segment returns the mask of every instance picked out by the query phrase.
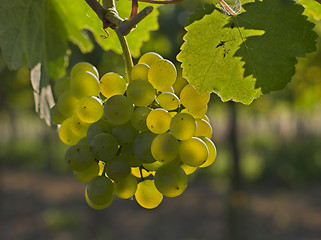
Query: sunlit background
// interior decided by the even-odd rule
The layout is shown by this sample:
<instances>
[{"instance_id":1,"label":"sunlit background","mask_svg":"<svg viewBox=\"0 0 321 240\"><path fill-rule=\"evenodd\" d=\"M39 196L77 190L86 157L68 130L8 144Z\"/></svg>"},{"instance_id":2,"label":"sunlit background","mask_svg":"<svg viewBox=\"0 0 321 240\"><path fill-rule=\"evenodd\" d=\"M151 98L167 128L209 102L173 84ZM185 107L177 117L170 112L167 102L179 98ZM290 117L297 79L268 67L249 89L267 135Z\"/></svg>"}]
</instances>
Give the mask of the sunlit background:
<instances>
[{"instance_id":1,"label":"sunlit background","mask_svg":"<svg viewBox=\"0 0 321 240\"><path fill-rule=\"evenodd\" d=\"M74 179L72 171L68 169L64 159L64 153L67 148L59 139L56 130L47 126L34 111L33 94L29 77L29 71L25 66L14 72L8 70L0 54L0 212L0 239L60 239L138 239L142 240L165 239L199 240L216 239L261 239L299 239L316 240L321 238L321 54L320 50L299 61L296 74L290 84L284 90L260 97L249 106L222 102L216 95L212 94L208 112L213 128L213 139L218 150L218 156L214 164L208 168L199 170L189 177L189 185L181 196L174 198L166 198L156 210L144 210L134 201L115 198L111 206L105 210L99 211L93 210L85 203L84 194L85 184ZM179 65L175 59L183 40L185 22L189 13L201 2L195 1L186 1L176 6L164 6L160 8L160 30L152 33L150 41L145 43L142 52L155 51ZM101 76L107 72L114 71L124 75L124 66L122 57L112 52L105 52L98 46L89 54L83 55L77 47L71 44L70 66L80 61L87 61L97 66ZM316 29L320 35L321 24L317 24Z\"/></svg>"}]
</instances>

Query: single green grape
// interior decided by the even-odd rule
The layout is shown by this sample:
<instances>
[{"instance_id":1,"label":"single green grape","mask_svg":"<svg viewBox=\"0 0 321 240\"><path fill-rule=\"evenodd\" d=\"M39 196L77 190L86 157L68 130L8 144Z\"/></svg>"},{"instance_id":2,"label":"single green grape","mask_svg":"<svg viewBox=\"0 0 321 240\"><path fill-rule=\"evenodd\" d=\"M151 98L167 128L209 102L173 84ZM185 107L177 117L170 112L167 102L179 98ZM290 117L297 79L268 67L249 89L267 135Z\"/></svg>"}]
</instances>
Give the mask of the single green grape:
<instances>
[{"instance_id":1,"label":"single green grape","mask_svg":"<svg viewBox=\"0 0 321 240\"><path fill-rule=\"evenodd\" d=\"M132 69L131 74L131 78L132 80L139 79L143 79L147 81L148 79L148 74L149 66L147 64L143 63L139 63L135 65Z\"/></svg>"},{"instance_id":2,"label":"single green grape","mask_svg":"<svg viewBox=\"0 0 321 240\"><path fill-rule=\"evenodd\" d=\"M95 75L97 79L99 79L99 75L98 71L95 66L94 66L91 64L87 62L80 62L76 64L72 67L70 77L71 75L71 79L77 72L84 71L88 71L94 74Z\"/></svg>"},{"instance_id":3,"label":"single green grape","mask_svg":"<svg viewBox=\"0 0 321 240\"><path fill-rule=\"evenodd\" d=\"M89 181L86 187L86 192L88 199L92 203L99 206L103 206L106 207L110 205L113 199L113 197L115 189L114 184L111 180L104 176L97 176L95 177Z\"/></svg>"},{"instance_id":4,"label":"single green grape","mask_svg":"<svg viewBox=\"0 0 321 240\"><path fill-rule=\"evenodd\" d=\"M178 74L178 76L174 84L173 83L173 88L176 95L178 96L180 95L181 91L188 83L188 81L184 78L180 75L182 74Z\"/></svg>"},{"instance_id":5,"label":"single green grape","mask_svg":"<svg viewBox=\"0 0 321 240\"><path fill-rule=\"evenodd\" d=\"M70 81L70 89L72 93L76 98L80 99L86 97L94 96L98 96L99 92L99 81L97 77L92 73L88 71L79 71L74 74Z\"/></svg>"},{"instance_id":6,"label":"single green grape","mask_svg":"<svg viewBox=\"0 0 321 240\"><path fill-rule=\"evenodd\" d=\"M158 60L163 59L162 56L157 53L153 52L150 52L143 54L140 58L138 62L139 63L143 63L149 66L151 66L154 62Z\"/></svg>"},{"instance_id":7,"label":"single green grape","mask_svg":"<svg viewBox=\"0 0 321 240\"><path fill-rule=\"evenodd\" d=\"M180 104L180 101L178 97L173 93L169 92L164 92L157 96L156 100L161 107L169 111L172 110L174 110L178 108Z\"/></svg>"},{"instance_id":8,"label":"single green grape","mask_svg":"<svg viewBox=\"0 0 321 240\"><path fill-rule=\"evenodd\" d=\"M88 182L93 178L97 176L98 176L100 169L99 164L97 162L93 162L93 164L88 168L82 171L73 171L74 175L79 181L84 182Z\"/></svg>"},{"instance_id":9,"label":"single green grape","mask_svg":"<svg viewBox=\"0 0 321 240\"><path fill-rule=\"evenodd\" d=\"M164 91L172 86L176 80L177 74L176 68L173 63L168 60L164 59L162 59L155 61L150 67L149 71L148 72L148 80L153 86L156 89L163 92Z\"/></svg>"},{"instance_id":10,"label":"single green grape","mask_svg":"<svg viewBox=\"0 0 321 240\"><path fill-rule=\"evenodd\" d=\"M204 137L200 137L205 143L207 147L209 152L207 160L201 165L198 167L207 167L211 165L215 160L216 158L217 152L216 148L214 144L211 140L210 138Z\"/></svg>"},{"instance_id":11,"label":"single green grape","mask_svg":"<svg viewBox=\"0 0 321 240\"><path fill-rule=\"evenodd\" d=\"M138 204L143 207L147 209L152 209L157 207L161 203L163 199L163 196L156 188L153 180L145 180L137 184L137 189L135 194L135 198Z\"/></svg>"},{"instance_id":12,"label":"single green grape","mask_svg":"<svg viewBox=\"0 0 321 240\"><path fill-rule=\"evenodd\" d=\"M71 78L67 76L64 77L59 79L55 82L54 87L54 93L57 98L59 98L59 96L63 93L68 90L70 90L70 80Z\"/></svg>"},{"instance_id":13,"label":"single green grape","mask_svg":"<svg viewBox=\"0 0 321 240\"><path fill-rule=\"evenodd\" d=\"M123 156L116 156L116 157L106 162L106 166L105 167L107 176L111 179L115 181L118 181L127 177L131 172L131 168L129 162L130 161Z\"/></svg>"},{"instance_id":14,"label":"single green grape","mask_svg":"<svg viewBox=\"0 0 321 240\"><path fill-rule=\"evenodd\" d=\"M133 145L134 156L138 159L144 163L151 163L156 161L153 157L151 151L151 146L153 141L156 136L157 135L151 132L141 132L136 138Z\"/></svg>"},{"instance_id":15,"label":"single green grape","mask_svg":"<svg viewBox=\"0 0 321 240\"><path fill-rule=\"evenodd\" d=\"M93 123L99 120L103 115L104 109L102 101L98 98L93 96L89 97L86 97L80 100L78 104L77 103L76 113L80 120L87 123Z\"/></svg>"},{"instance_id":16,"label":"single green grape","mask_svg":"<svg viewBox=\"0 0 321 240\"><path fill-rule=\"evenodd\" d=\"M212 128L209 122L208 122L203 119L196 119L196 130L194 136L199 137L203 136L209 138L209 140L212 136Z\"/></svg>"},{"instance_id":17,"label":"single green grape","mask_svg":"<svg viewBox=\"0 0 321 240\"><path fill-rule=\"evenodd\" d=\"M118 95L122 95L125 93L127 86L126 82L122 76L118 74L113 72L109 72L102 76L100 80L99 87L101 92L106 98L110 98L111 96Z\"/></svg>"},{"instance_id":18,"label":"single green grape","mask_svg":"<svg viewBox=\"0 0 321 240\"><path fill-rule=\"evenodd\" d=\"M173 160L178 156L179 143L178 141L171 133L167 132L156 136L153 141L151 147L151 152L154 158L158 161L164 163L169 162Z\"/></svg>"},{"instance_id":19,"label":"single green grape","mask_svg":"<svg viewBox=\"0 0 321 240\"><path fill-rule=\"evenodd\" d=\"M186 140L182 140L180 143L179 150L179 155L182 162L188 165L193 167L197 167L205 163L208 157L209 153L207 146L204 141L203 142L200 138L194 137L191 138Z\"/></svg>"},{"instance_id":20,"label":"single green grape","mask_svg":"<svg viewBox=\"0 0 321 240\"><path fill-rule=\"evenodd\" d=\"M136 192L137 188L137 180L135 176L131 174L130 174L125 178L115 182L115 193L119 198L126 199L133 197Z\"/></svg>"},{"instance_id":21,"label":"single green grape","mask_svg":"<svg viewBox=\"0 0 321 240\"><path fill-rule=\"evenodd\" d=\"M149 130L154 133L159 134L164 133L169 130L171 121L172 119L171 114L166 110L161 108L157 108L157 109L152 110L148 115L146 119L146 124Z\"/></svg>"},{"instance_id":22,"label":"single green grape","mask_svg":"<svg viewBox=\"0 0 321 240\"><path fill-rule=\"evenodd\" d=\"M130 122L128 122L122 125L117 125L112 129L112 133L113 135L117 140L120 146L127 146L132 145L135 139L138 134L138 131L134 128Z\"/></svg>"},{"instance_id":23,"label":"single green grape","mask_svg":"<svg viewBox=\"0 0 321 240\"><path fill-rule=\"evenodd\" d=\"M207 93L200 94L193 86L188 84L181 90L180 95L181 104L183 104L187 109L192 110L199 109L205 106L206 106L210 99L210 93L206 92Z\"/></svg>"},{"instance_id":24,"label":"single green grape","mask_svg":"<svg viewBox=\"0 0 321 240\"><path fill-rule=\"evenodd\" d=\"M92 152L96 157L98 159L106 162L112 160L116 155L118 151L118 143L114 136L112 134L108 133L100 133L96 135L95 135L91 141L90 140L90 145Z\"/></svg>"},{"instance_id":25,"label":"single green grape","mask_svg":"<svg viewBox=\"0 0 321 240\"><path fill-rule=\"evenodd\" d=\"M71 118L70 127L73 132L77 135L81 137L81 138L86 137L88 128L89 128L90 124L90 123L83 122L82 119L81 121L77 115L73 115Z\"/></svg>"},{"instance_id":26,"label":"single green grape","mask_svg":"<svg viewBox=\"0 0 321 240\"><path fill-rule=\"evenodd\" d=\"M65 154L65 159L71 169L75 171L84 171L91 167L94 164L98 162L95 162L95 157L92 152L91 153L90 146L87 144L76 144L68 148Z\"/></svg>"},{"instance_id":27,"label":"single green grape","mask_svg":"<svg viewBox=\"0 0 321 240\"><path fill-rule=\"evenodd\" d=\"M72 119L70 118L68 118L64 121L63 121L59 129L59 137L62 142L67 145L73 145L77 143L81 138L81 136L75 134L71 129L71 123Z\"/></svg>"},{"instance_id":28,"label":"single green grape","mask_svg":"<svg viewBox=\"0 0 321 240\"><path fill-rule=\"evenodd\" d=\"M88 197L87 191L85 189L85 199L88 205L92 208L96 210L101 210L106 208L112 203L108 201L104 204L98 205L99 204L94 204Z\"/></svg>"},{"instance_id":29,"label":"single green grape","mask_svg":"<svg viewBox=\"0 0 321 240\"><path fill-rule=\"evenodd\" d=\"M147 81L143 79L135 79L137 80L132 80L129 84L127 90L127 96L131 101L131 102L137 106L145 107L149 105L154 101L156 94L156 92L153 86Z\"/></svg>"},{"instance_id":30,"label":"single green grape","mask_svg":"<svg viewBox=\"0 0 321 240\"><path fill-rule=\"evenodd\" d=\"M187 113L177 113L172 119L170 125L170 131L177 139L181 140L185 140L190 138L195 134L196 128L196 122L194 118L194 117Z\"/></svg>"},{"instance_id":31,"label":"single green grape","mask_svg":"<svg viewBox=\"0 0 321 240\"><path fill-rule=\"evenodd\" d=\"M88 142L92 142L90 141L94 138L93 137L100 133L112 133L112 127L113 127L106 119L102 118L96 122L92 123L89 127L87 131L87 138Z\"/></svg>"},{"instance_id":32,"label":"single green grape","mask_svg":"<svg viewBox=\"0 0 321 240\"><path fill-rule=\"evenodd\" d=\"M79 101L76 97L74 97L70 90L67 90L59 96L57 103L57 106L59 110L63 115L67 117L71 117L73 114Z\"/></svg>"},{"instance_id":33,"label":"single green grape","mask_svg":"<svg viewBox=\"0 0 321 240\"><path fill-rule=\"evenodd\" d=\"M169 163L162 166L157 169L154 180L156 188L157 188L159 192L165 196L170 197L175 197L183 193L187 186L187 177L183 169L178 166L174 164Z\"/></svg>"},{"instance_id":34,"label":"single green grape","mask_svg":"<svg viewBox=\"0 0 321 240\"><path fill-rule=\"evenodd\" d=\"M57 105L55 105L50 109L50 113L51 119L52 121L57 124L61 124L63 121L67 119L67 117L62 114L59 110Z\"/></svg>"},{"instance_id":35,"label":"single green grape","mask_svg":"<svg viewBox=\"0 0 321 240\"><path fill-rule=\"evenodd\" d=\"M151 108L147 107L137 107L133 112L131 119L131 123L136 130L141 131L148 131L148 128L146 124L146 119L149 113L152 111Z\"/></svg>"},{"instance_id":36,"label":"single green grape","mask_svg":"<svg viewBox=\"0 0 321 240\"><path fill-rule=\"evenodd\" d=\"M131 119L134 109L134 105L133 104L126 96L122 95L115 95L111 97L105 102L104 109L104 113L106 118L110 123L115 125L119 125L123 124L127 122Z\"/></svg>"}]
</instances>

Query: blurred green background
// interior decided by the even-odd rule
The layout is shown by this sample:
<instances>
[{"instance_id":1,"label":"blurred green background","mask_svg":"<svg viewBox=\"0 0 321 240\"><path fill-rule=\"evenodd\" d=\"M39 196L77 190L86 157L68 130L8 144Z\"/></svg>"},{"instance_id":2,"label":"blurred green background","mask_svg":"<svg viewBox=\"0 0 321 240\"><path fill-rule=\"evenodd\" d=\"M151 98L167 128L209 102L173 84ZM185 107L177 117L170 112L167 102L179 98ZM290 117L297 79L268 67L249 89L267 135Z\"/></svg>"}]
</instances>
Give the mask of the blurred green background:
<instances>
[{"instance_id":1,"label":"blurred green background","mask_svg":"<svg viewBox=\"0 0 321 240\"><path fill-rule=\"evenodd\" d=\"M296 74L291 82L284 90L260 97L249 106L232 103L223 103L216 95L212 94L208 112L213 128L213 139L218 150L218 157L213 165L190 176L188 187L182 195L172 199L168 198L155 210L146 210L138 206L135 201L115 199L111 206L106 210L96 211L87 206L84 199L85 184L76 180L64 161L64 153L67 148L59 139L55 130L46 126L45 122L39 119L34 110L33 94L29 77L29 71L25 66L14 72L8 70L0 54L0 212L0 239L163 239L203 240L208 239L306 239L313 240L321 239L321 51L319 46L319 51L299 60ZM186 1L175 6L164 6L160 8L160 30L152 33L150 41L145 43L142 52L155 51L179 65L175 59L185 32L183 27L189 13L200 3L196 1ZM70 66L80 61L87 61L97 66L101 75L107 72L114 71L124 75L124 67L122 57L111 52L105 52L97 45L91 54L82 54L78 48L71 44ZM317 22L316 31L321 35L321 24Z\"/></svg>"}]
</instances>

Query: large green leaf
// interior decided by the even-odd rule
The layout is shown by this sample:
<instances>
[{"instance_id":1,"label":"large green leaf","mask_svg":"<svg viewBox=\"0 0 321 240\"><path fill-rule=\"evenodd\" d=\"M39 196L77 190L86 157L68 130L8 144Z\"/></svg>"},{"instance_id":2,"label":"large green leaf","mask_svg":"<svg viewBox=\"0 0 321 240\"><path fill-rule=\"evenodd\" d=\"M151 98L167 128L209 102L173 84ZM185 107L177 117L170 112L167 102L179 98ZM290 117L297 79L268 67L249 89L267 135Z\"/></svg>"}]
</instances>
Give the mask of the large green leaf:
<instances>
[{"instance_id":1,"label":"large green leaf","mask_svg":"<svg viewBox=\"0 0 321 240\"><path fill-rule=\"evenodd\" d=\"M210 15L206 15L200 20L194 22L186 27L187 33L184 38L185 42L181 47L181 51L177 58L182 64L184 77L201 92L214 91L225 101L231 100L238 101L248 104L260 95L284 88L294 74L297 57L303 57L306 53L315 51L316 40L317 36L313 30L314 24L308 21L306 16L302 15L303 7L290 0L265 0L244 4L244 12L235 17L226 15L216 8Z\"/></svg>"}]
</instances>

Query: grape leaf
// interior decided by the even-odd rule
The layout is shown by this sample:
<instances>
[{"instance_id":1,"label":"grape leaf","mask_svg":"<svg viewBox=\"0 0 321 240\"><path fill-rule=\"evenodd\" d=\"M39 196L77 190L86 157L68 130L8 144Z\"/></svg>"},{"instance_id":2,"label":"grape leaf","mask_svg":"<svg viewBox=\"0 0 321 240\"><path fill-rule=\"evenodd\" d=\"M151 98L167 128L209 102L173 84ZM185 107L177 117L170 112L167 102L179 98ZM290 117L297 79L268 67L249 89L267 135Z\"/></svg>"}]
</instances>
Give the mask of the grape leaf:
<instances>
[{"instance_id":1,"label":"grape leaf","mask_svg":"<svg viewBox=\"0 0 321 240\"><path fill-rule=\"evenodd\" d=\"M321 6L320 2L313 1L309 0L296 0L300 3L305 7L305 11L304 13L309 16L310 14L313 18L313 19L317 21L321 19Z\"/></svg>"},{"instance_id":2,"label":"grape leaf","mask_svg":"<svg viewBox=\"0 0 321 240\"><path fill-rule=\"evenodd\" d=\"M202 19L186 27L187 32L184 37L185 41L177 58L182 64L184 77L201 92L214 91L225 101L231 100L248 104L261 95L284 88L294 74L297 57L302 57L307 53L316 50L316 34L313 30L314 24L308 21L306 16L302 15L303 7L290 0L278 0L272 1L267 0L249 3L242 5L245 11L237 16L227 16L217 9L209 15L205 15Z\"/></svg>"}]
</instances>

